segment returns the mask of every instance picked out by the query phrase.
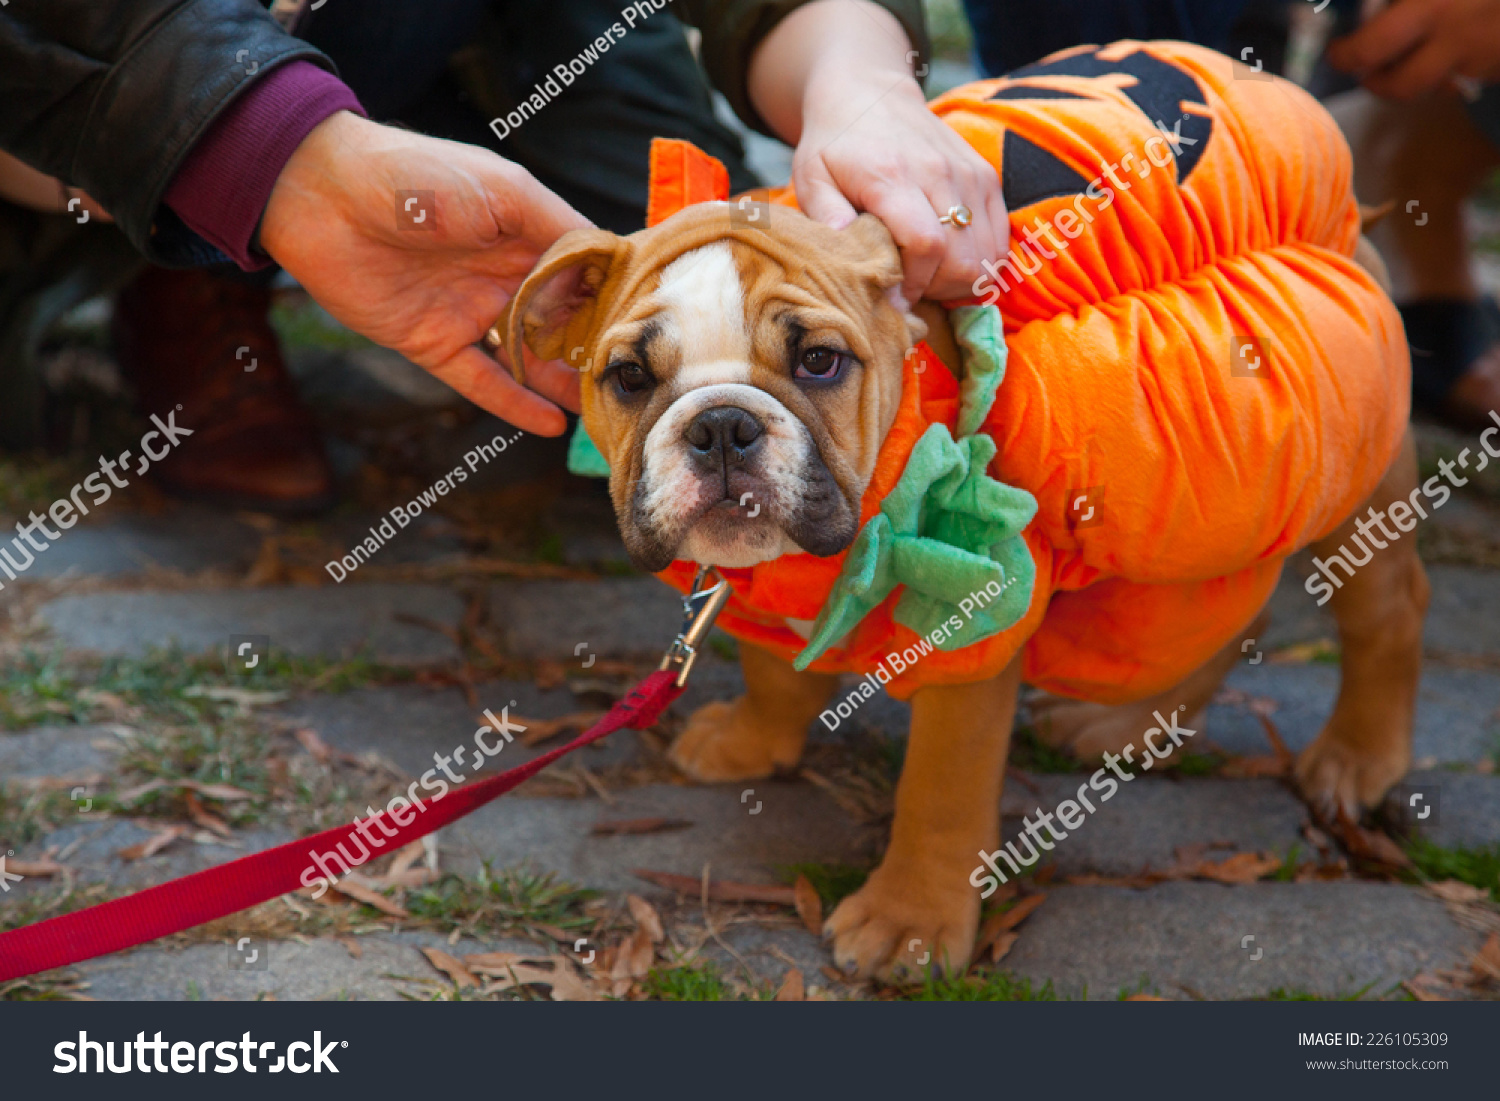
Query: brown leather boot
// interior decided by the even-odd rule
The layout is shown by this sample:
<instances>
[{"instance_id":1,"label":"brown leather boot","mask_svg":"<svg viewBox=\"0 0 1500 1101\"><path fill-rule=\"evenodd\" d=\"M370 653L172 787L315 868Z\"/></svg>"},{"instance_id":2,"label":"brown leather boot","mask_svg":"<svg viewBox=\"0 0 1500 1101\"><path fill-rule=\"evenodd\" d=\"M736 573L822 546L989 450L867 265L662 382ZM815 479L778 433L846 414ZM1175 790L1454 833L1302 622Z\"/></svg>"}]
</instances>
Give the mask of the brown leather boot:
<instances>
[{"instance_id":1,"label":"brown leather boot","mask_svg":"<svg viewBox=\"0 0 1500 1101\"><path fill-rule=\"evenodd\" d=\"M180 409L176 422L194 433L151 470L162 487L174 495L229 507L286 513L310 513L329 507L334 497L331 471L312 416L300 400L284 366L276 334L269 324L270 288L201 270L181 271L152 267L118 295L112 335L121 370L137 387L142 415Z\"/></svg>"}]
</instances>

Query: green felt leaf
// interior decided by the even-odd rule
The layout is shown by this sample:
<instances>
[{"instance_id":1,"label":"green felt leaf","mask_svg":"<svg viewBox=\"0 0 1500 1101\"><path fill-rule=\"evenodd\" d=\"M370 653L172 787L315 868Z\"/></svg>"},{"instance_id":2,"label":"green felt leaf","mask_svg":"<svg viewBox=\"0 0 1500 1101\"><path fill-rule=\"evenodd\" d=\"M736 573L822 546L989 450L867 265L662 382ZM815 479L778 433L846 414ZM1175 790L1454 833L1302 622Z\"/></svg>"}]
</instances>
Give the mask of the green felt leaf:
<instances>
[{"instance_id":1,"label":"green felt leaf","mask_svg":"<svg viewBox=\"0 0 1500 1101\"><path fill-rule=\"evenodd\" d=\"M957 440L943 424L930 424L913 449L901 478L857 537L813 629L809 643L793 663L802 670L845 636L899 585L906 587L894 611L895 621L928 638L939 650L952 651L991 636L1017 623L1029 607L1035 583L1035 565L1020 534L1036 513L1036 499L1025 490L1004 485L986 473L997 447L988 436L975 434L989 411L1004 373L1006 353L999 314L993 307L965 307L952 312L956 337L965 353Z\"/></svg>"},{"instance_id":2,"label":"green felt leaf","mask_svg":"<svg viewBox=\"0 0 1500 1101\"><path fill-rule=\"evenodd\" d=\"M609 466L586 431L581 417L570 439L567 460L567 468L573 474L585 477L609 477L610 471Z\"/></svg>"}]
</instances>

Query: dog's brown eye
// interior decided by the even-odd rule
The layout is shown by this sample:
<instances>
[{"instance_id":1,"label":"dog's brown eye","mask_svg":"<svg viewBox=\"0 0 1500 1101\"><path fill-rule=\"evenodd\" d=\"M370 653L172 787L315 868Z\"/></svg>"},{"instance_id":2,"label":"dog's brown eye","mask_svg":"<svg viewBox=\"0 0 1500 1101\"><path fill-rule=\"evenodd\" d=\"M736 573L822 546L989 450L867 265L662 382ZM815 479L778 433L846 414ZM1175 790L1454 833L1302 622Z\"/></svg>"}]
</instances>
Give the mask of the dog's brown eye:
<instances>
[{"instance_id":1,"label":"dog's brown eye","mask_svg":"<svg viewBox=\"0 0 1500 1101\"><path fill-rule=\"evenodd\" d=\"M651 376L642 365L635 363L622 363L615 368L616 379L621 390L627 393L634 393L647 387L652 381Z\"/></svg>"},{"instance_id":2,"label":"dog's brown eye","mask_svg":"<svg viewBox=\"0 0 1500 1101\"><path fill-rule=\"evenodd\" d=\"M844 353L828 348L810 348L802 353L794 374L798 378L832 379L838 376L850 357Z\"/></svg>"}]
</instances>

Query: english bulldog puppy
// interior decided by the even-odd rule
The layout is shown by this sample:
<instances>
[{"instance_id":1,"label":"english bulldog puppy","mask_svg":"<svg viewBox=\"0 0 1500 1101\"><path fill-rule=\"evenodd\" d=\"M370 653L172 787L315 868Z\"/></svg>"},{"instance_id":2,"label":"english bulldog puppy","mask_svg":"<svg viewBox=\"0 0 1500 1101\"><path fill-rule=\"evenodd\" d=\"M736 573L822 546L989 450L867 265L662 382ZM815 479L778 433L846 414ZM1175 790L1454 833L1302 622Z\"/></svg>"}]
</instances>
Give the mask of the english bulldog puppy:
<instances>
[{"instance_id":1,"label":"english bulldog puppy","mask_svg":"<svg viewBox=\"0 0 1500 1101\"><path fill-rule=\"evenodd\" d=\"M944 310L929 302L912 311L894 295L901 278L900 257L885 227L868 214L838 232L788 209L757 228L734 221L725 202L690 206L654 227L623 238L595 228L570 232L550 250L520 289L503 321L511 363L521 364L523 342L541 359L560 359L581 368L583 423L610 467L609 489L625 545L636 566L654 573L675 560L742 569L787 554L835 555L850 546L858 530L861 501L901 398L904 356L924 337L946 365L959 362ZM981 682L920 687L911 698L911 727L888 849L864 886L838 906L825 923L837 964L860 976L915 970L925 952L939 966L961 971L972 955L981 909L975 855L999 847L1001 789L1021 678L1021 659ZM1411 537L1393 545L1338 588L1331 599L1343 647L1343 685L1329 725L1297 761L1297 777L1311 799L1353 811L1374 804L1407 768L1427 587ZM810 726L839 687L837 675L796 671L785 658L741 641L746 695L696 711L670 752L677 767L701 782L740 782L796 767ZM1044 736L1087 759L1118 751L1154 724L1153 712L1182 709L1182 726L1195 722L1240 654L1239 642L1202 656L1202 667L1179 686L1116 707L1052 698ZM1352 537L1358 516L1415 493L1416 467L1410 436L1368 502L1312 549L1325 555Z\"/></svg>"}]
</instances>

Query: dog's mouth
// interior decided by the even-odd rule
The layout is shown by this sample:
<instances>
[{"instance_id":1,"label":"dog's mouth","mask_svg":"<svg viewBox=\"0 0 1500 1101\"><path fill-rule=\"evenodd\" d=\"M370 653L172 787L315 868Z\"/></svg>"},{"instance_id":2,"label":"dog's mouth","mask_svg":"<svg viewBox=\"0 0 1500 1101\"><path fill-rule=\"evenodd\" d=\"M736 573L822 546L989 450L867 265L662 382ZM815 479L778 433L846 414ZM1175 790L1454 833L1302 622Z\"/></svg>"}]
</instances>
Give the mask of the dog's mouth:
<instances>
[{"instance_id":1,"label":"dog's mouth","mask_svg":"<svg viewBox=\"0 0 1500 1101\"><path fill-rule=\"evenodd\" d=\"M627 549L638 566L655 573L677 558L727 568L746 568L788 553L836 554L846 548L856 535L856 515L801 422L766 417L737 406L708 407L690 420L668 446L649 449L644 471L621 522Z\"/></svg>"}]
</instances>

